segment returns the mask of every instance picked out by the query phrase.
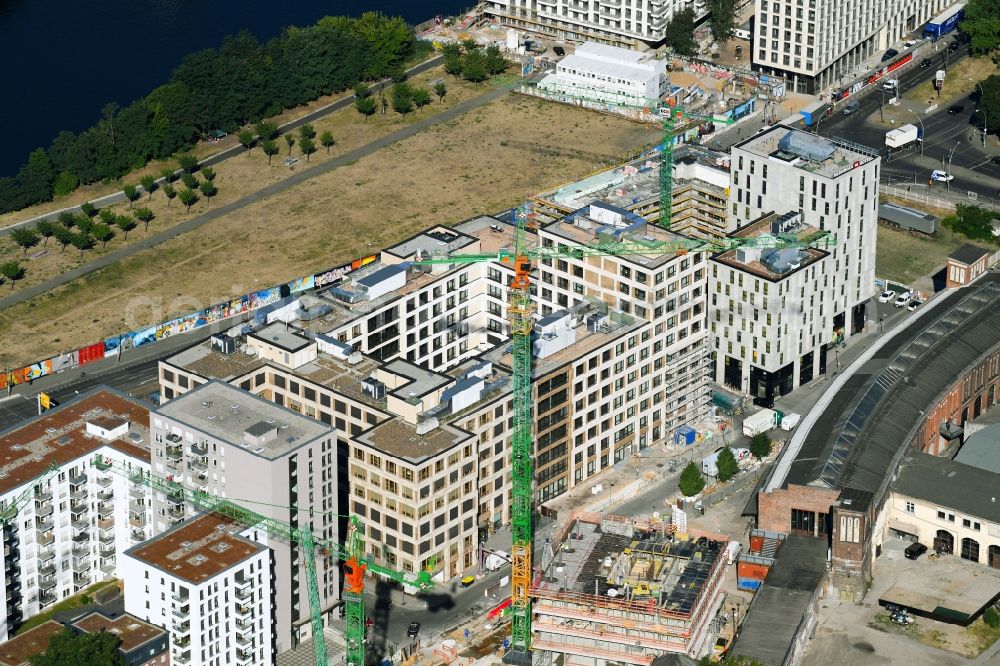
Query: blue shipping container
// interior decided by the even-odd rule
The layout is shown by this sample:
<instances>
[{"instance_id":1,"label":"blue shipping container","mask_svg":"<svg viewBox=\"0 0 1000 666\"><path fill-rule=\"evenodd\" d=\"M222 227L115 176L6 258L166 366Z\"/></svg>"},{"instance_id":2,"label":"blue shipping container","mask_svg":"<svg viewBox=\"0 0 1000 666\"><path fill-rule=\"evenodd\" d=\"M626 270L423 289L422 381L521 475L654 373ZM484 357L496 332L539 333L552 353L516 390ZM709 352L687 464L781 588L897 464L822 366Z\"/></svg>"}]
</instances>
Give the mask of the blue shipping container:
<instances>
[{"instance_id":1,"label":"blue shipping container","mask_svg":"<svg viewBox=\"0 0 1000 666\"><path fill-rule=\"evenodd\" d=\"M738 589L743 590L747 590L756 591L761 585L762 581L754 579L748 578L738 578Z\"/></svg>"},{"instance_id":2,"label":"blue shipping container","mask_svg":"<svg viewBox=\"0 0 1000 666\"><path fill-rule=\"evenodd\" d=\"M685 445L690 445L694 443L696 438L696 431L690 427L685 425L678 428L675 432L675 444L683 443Z\"/></svg>"}]
</instances>

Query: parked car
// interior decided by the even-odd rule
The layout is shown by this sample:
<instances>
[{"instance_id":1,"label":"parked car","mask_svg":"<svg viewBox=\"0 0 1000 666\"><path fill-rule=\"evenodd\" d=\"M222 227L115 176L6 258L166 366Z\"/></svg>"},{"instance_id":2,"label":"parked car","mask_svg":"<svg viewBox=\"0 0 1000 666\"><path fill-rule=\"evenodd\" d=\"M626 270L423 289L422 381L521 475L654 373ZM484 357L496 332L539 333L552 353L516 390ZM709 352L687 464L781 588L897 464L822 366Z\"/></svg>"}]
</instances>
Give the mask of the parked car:
<instances>
[{"instance_id":1,"label":"parked car","mask_svg":"<svg viewBox=\"0 0 1000 666\"><path fill-rule=\"evenodd\" d=\"M938 182L948 182L954 179L953 175L941 170L933 170L931 174L931 180Z\"/></svg>"},{"instance_id":2,"label":"parked car","mask_svg":"<svg viewBox=\"0 0 1000 666\"><path fill-rule=\"evenodd\" d=\"M992 164L996 165L1000 165L1000 156L993 156L990 160Z\"/></svg>"},{"instance_id":3,"label":"parked car","mask_svg":"<svg viewBox=\"0 0 1000 666\"><path fill-rule=\"evenodd\" d=\"M852 101L846 105L843 109L843 115L851 115L859 111L861 106L859 101Z\"/></svg>"},{"instance_id":4,"label":"parked car","mask_svg":"<svg viewBox=\"0 0 1000 666\"><path fill-rule=\"evenodd\" d=\"M414 638L418 635L421 625L419 622L411 622L408 627L407 634L408 638Z\"/></svg>"},{"instance_id":5,"label":"parked car","mask_svg":"<svg viewBox=\"0 0 1000 666\"><path fill-rule=\"evenodd\" d=\"M924 303L918 300L911 300L907 306L907 310L911 312L916 310L920 306Z\"/></svg>"},{"instance_id":6,"label":"parked car","mask_svg":"<svg viewBox=\"0 0 1000 666\"><path fill-rule=\"evenodd\" d=\"M919 542L913 542L905 549L904 554L907 559L916 560L927 551L927 546Z\"/></svg>"},{"instance_id":7,"label":"parked car","mask_svg":"<svg viewBox=\"0 0 1000 666\"><path fill-rule=\"evenodd\" d=\"M961 43L957 40L953 40L955 41L950 42L948 46L948 51L953 53L961 48Z\"/></svg>"},{"instance_id":8,"label":"parked car","mask_svg":"<svg viewBox=\"0 0 1000 666\"><path fill-rule=\"evenodd\" d=\"M891 301L895 298L896 294L893 290L884 290L877 300L881 303L887 303Z\"/></svg>"},{"instance_id":9,"label":"parked car","mask_svg":"<svg viewBox=\"0 0 1000 666\"><path fill-rule=\"evenodd\" d=\"M908 291L899 295L894 302L894 307L904 307L909 303L912 298L912 296Z\"/></svg>"},{"instance_id":10,"label":"parked car","mask_svg":"<svg viewBox=\"0 0 1000 666\"><path fill-rule=\"evenodd\" d=\"M474 575L467 575L460 580L462 587L467 587L473 584L476 579Z\"/></svg>"},{"instance_id":11,"label":"parked car","mask_svg":"<svg viewBox=\"0 0 1000 666\"><path fill-rule=\"evenodd\" d=\"M882 56L880 61L885 62L899 55L898 51L890 48Z\"/></svg>"},{"instance_id":12,"label":"parked car","mask_svg":"<svg viewBox=\"0 0 1000 666\"><path fill-rule=\"evenodd\" d=\"M948 108L948 113L952 115L956 115L962 113L965 109L964 105L954 105Z\"/></svg>"},{"instance_id":13,"label":"parked car","mask_svg":"<svg viewBox=\"0 0 1000 666\"><path fill-rule=\"evenodd\" d=\"M559 57L565 56L566 53L564 47L560 46L554 46L552 51L556 54L554 55L561 56Z\"/></svg>"},{"instance_id":14,"label":"parked car","mask_svg":"<svg viewBox=\"0 0 1000 666\"><path fill-rule=\"evenodd\" d=\"M931 60L927 58L925 58L920 61L919 66L922 69L930 67L932 64Z\"/></svg>"}]
</instances>

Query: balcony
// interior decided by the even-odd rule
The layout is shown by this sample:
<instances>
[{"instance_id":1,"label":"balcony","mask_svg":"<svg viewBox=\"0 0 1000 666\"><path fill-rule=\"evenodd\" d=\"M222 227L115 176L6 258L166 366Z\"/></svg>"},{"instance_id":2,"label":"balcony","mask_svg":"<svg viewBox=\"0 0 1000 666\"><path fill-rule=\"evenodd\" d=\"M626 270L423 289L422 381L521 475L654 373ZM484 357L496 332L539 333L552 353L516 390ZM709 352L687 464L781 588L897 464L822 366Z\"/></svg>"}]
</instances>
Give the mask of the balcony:
<instances>
[{"instance_id":1,"label":"balcony","mask_svg":"<svg viewBox=\"0 0 1000 666\"><path fill-rule=\"evenodd\" d=\"M74 544L74 548L77 545L88 545L90 540L89 534L86 532L81 532L72 536L72 540Z\"/></svg>"},{"instance_id":2,"label":"balcony","mask_svg":"<svg viewBox=\"0 0 1000 666\"><path fill-rule=\"evenodd\" d=\"M189 604L185 604L180 606L175 606L172 610L173 616L181 620L186 620L188 617L190 612L190 608Z\"/></svg>"},{"instance_id":3,"label":"balcony","mask_svg":"<svg viewBox=\"0 0 1000 666\"><path fill-rule=\"evenodd\" d=\"M98 492L97 495L98 500L103 501L108 501L113 499L114 495L113 489L107 488L109 489Z\"/></svg>"},{"instance_id":4,"label":"balcony","mask_svg":"<svg viewBox=\"0 0 1000 666\"><path fill-rule=\"evenodd\" d=\"M79 587L80 588L87 586L94 582L92 578L89 573L85 572L75 572L73 578L73 583L78 589L74 591L79 591Z\"/></svg>"},{"instance_id":5,"label":"balcony","mask_svg":"<svg viewBox=\"0 0 1000 666\"><path fill-rule=\"evenodd\" d=\"M244 637L237 636L236 645L240 648L247 649L251 652L254 646L254 641L252 636L248 636Z\"/></svg>"},{"instance_id":6,"label":"balcony","mask_svg":"<svg viewBox=\"0 0 1000 666\"><path fill-rule=\"evenodd\" d=\"M36 491L33 496L36 502L42 502L51 501L53 497L53 493L49 490L45 491Z\"/></svg>"},{"instance_id":7,"label":"balcony","mask_svg":"<svg viewBox=\"0 0 1000 666\"><path fill-rule=\"evenodd\" d=\"M172 641L174 646L180 649L185 649L190 646L191 640L189 636Z\"/></svg>"},{"instance_id":8,"label":"balcony","mask_svg":"<svg viewBox=\"0 0 1000 666\"><path fill-rule=\"evenodd\" d=\"M112 477L108 476L102 476L97 478L97 483L103 488L107 488L112 485L113 481Z\"/></svg>"},{"instance_id":9,"label":"balcony","mask_svg":"<svg viewBox=\"0 0 1000 666\"><path fill-rule=\"evenodd\" d=\"M56 572L56 568L54 564L45 564L39 567L38 571L39 575L46 578L53 577Z\"/></svg>"},{"instance_id":10,"label":"balcony","mask_svg":"<svg viewBox=\"0 0 1000 666\"><path fill-rule=\"evenodd\" d=\"M174 446L168 445L166 448L166 457L168 461L180 461L183 456L183 448L179 445Z\"/></svg>"},{"instance_id":11,"label":"balcony","mask_svg":"<svg viewBox=\"0 0 1000 666\"><path fill-rule=\"evenodd\" d=\"M46 517L51 516L54 510L53 505L49 502L42 503L36 503L35 509L35 513L37 517Z\"/></svg>"},{"instance_id":12,"label":"balcony","mask_svg":"<svg viewBox=\"0 0 1000 666\"><path fill-rule=\"evenodd\" d=\"M71 501L76 502L81 502L87 500L89 496L88 488L84 486L74 491L71 489L70 496Z\"/></svg>"},{"instance_id":13,"label":"balcony","mask_svg":"<svg viewBox=\"0 0 1000 666\"><path fill-rule=\"evenodd\" d=\"M206 472L208 468L207 460L197 459L189 462L188 466L190 470L197 472Z\"/></svg>"},{"instance_id":14,"label":"balcony","mask_svg":"<svg viewBox=\"0 0 1000 666\"><path fill-rule=\"evenodd\" d=\"M42 591L54 589L56 586L56 581L54 576L49 576L45 577L39 577L38 582L38 586Z\"/></svg>"},{"instance_id":15,"label":"balcony","mask_svg":"<svg viewBox=\"0 0 1000 666\"><path fill-rule=\"evenodd\" d=\"M90 520L81 515L79 516L75 516L71 523L74 530L84 530L90 526Z\"/></svg>"},{"instance_id":16,"label":"balcony","mask_svg":"<svg viewBox=\"0 0 1000 666\"><path fill-rule=\"evenodd\" d=\"M176 505L182 505L184 501L183 495L183 491L178 488L169 491L166 495L166 499L168 503Z\"/></svg>"},{"instance_id":17,"label":"balcony","mask_svg":"<svg viewBox=\"0 0 1000 666\"><path fill-rule=\"evenodd\" d=\"M129 525L135 528L143 528L147 525L147 520L145 514L130 514L129 519Z\"/></svg>"},{"instance_id":18,"label":"balcony","mask_svg":"<svg viewBox=\"0 0 1000 666\"><path fill-rule=\"evenodd\" d=\"M186 665L191 663L191 653L192 652L188 651L175 656L172 659L173 663L179 664Z\"/></svg>"},{"instance_id":19,"label":"balcony","mask_svg":"<svg viewBox=\"0 0 1000 666\"><path fill-rule=\"evenodd\" d=\"M40 608L43 608L56 602L57 598L55 594L50 592L43 592L39 595L38 600Z\"/></svg>"},{"instance_id":20,"label":"balcony","mask_svg":"<svg viewBox=\"0 0 1000 666\"><path fill-rule=\"evenodd\" d=\"M201 474L191 477L190 482L196 487L204 489L208 484L209 479L206 475Z\"/></svg>"},{"instance_id":21,"label":"balcony","mask_svg":"<svg viewBox=\"0 0 1000 666\"><path fill-rule=\"evenodd\" d=\"M171 599L176 603L181 605L189 603L189 595L185 594L183 595L175 593L171 595Z\"/></svg>"},{"instance_id":22,"label":"balcony","mask_svg":"<svg viewBox=\"0 0 1000 666\"><path fill-rule=\"evenodd\" d=\"M185 510L183 505L176 505L167 509L166 513L169 517L174 518L183 518L185 515Z\"/></svg>"},{"instance_id":23,"label":"balcony","mask_svg":"<svg viewBox=\"0 0 1000 666\"><path fill-rule=\"evenodd\" d=\"M249 650L236 649L236 657L239 663L244 664L248 664L252 663L255 658L255 654Z\"/></svg>"},{"instance_id":24,"label":"balcony","mask_svg":"<svg viewBox=\"0 0 1000 666\"><path fill-rule=\"evenodd\" d=\"M207 456L208 452L208 448L207 443L202 443L200 444L192 444L190 447L190 454L197 456Z\"/></svg>"},{"instance_id":25,"label":"balcony","mask_svg":"<svg viewBox=\"0 0 1000 666\"><path fill-rule=\"evenodd\" d=\"M146 534L144 530L140 529L133 529L130 533L130 539L135 542L140 542L146 540Z\"/></svg>"},{"instance_id":26,"label":"balcony","mask_svg":"<svg viewBox=\"0 0 1000 666\"><path fill-rule=\"evenodd\" d=\"M109 502L103 502L98 504L97 510L100 518L108 517L112 515L114 510L114 504Z\"/></svg>"},{"instance_id":27,"label":"balcony","mask_svg":"<svg viewBox=\"0 0 1000 666\"><path fill-rule=\"evenodd\" d=\"M109 543L101 543L99 547L99 551L102 556L114 555L116 551L115 545L113 541Z\"/></svg>"},{"instance_id":28,"label":"balcony","mask_svg":"<svg viewBox=\"0 0 1000 666\"><path fill-rule=\"evenodd\" d=\"M91 550L88 546L80 545L75 545L72 549L72 555L76 558L89 558L91 554Z\"/></svg>"},{"instance_id":29,"label":"balcony","mask_svg":"<svg viewBox=\"0 0 1000 666\"><path fill-rule=\"evenodd\" d=\"M55 548L40 548L37 554L37 558L39 562L45 562L54 559L56 554Z\"/></svg>"},{"instance_id":30,"label":"balcony","mask_svg":"<svg viewBox=\"0 0 1000 666\"><path fill-rule=\"evenodd\" d=\"M113 529L104 529L99 532L99 540L102 544L113 543L115 540L115 533Z\"/></svg>"},{"instance_id":31,"label":"balcony","mask_svg":"<svg viewBox=\"0 0 1000 666\"><path fill-rule=\"evenodd\" d=\"M74 486L86 486L88 479L86 473L82 472L69 478L70 484L71 485L70 492L74 492Z\"/></svg>"},{"instance_id":32,"label":"balcony","mask_svg":"<svg viewBox=\"0 0 1000 666\"><path fill-rule=\"evenodd\" d=\"M144 486L136 486L134 485L130 487L129 494L131 498L138 499L143 499L148 495L147 491Z\"/></svg>"},{"instance_id":33,"label":"balcony","mask_svg":"<svg viewBox=\"0 0 1000 666\"><path fill-rule=\"evenodd\" d=\"M37 543L41 546L46 546L52 544L54 541L54 534L50 531L40 534L37 538Z\"/></svg>"},{"instance_id":34,"label":"balcony","mask_svg":"<svg viewBox=\"0 0 1000 666\"><path fill-rule=\"evenodd\" d=\"M93 463L96 468L102 471L106 471L112 467L111 463L100 456L96 456Z\"/></svg>"},{"instance_id":35,"label":"balcony","mask_svg":"<svg viewBox=\"0 0 1000 666\"><path fill-rule=\"evenodd\" d=\"M253 613L253 607L248 604L241 604L237 603L235 606L235 614L237 618L245 619L250 617Z\"/></svg>"},{"instance_id":36,"label":"balcony","mask_svg":"<svg viewBox=\"0 0 1000 666\"><path fill-rule=\"evenodd\" d=\"M243 601L252 600L253 592L252 588L236 588L235 593L236 598Z\"/></svg>"},{"instance_id":37,"label":"balcony","mask_svg":"<svg viewBox=\"0 0 1000 666\"><path fill-rule=\"evenodd\" d=\"M116 564L114 560L104 560L99 567L102 573L106 574L110 574L114 572L116 568Z\"/></svg>"},{"instance_id":38,"label":"balcony","mask_svg":"<svg viewBox=\"0 0 1000 666\"><path fill-rule=\"evenodd\" d=\"M98 527L103 530L113 528L115 523L113 518L108 518L104 519L99 519L97 522Z\"/></svg>"},{"instance_id":39,"label":"balcony","mask_svg":"<svg viewBox=\"0 0 1000 666\"><path fill-rule=\"evenodd\" d=\"M188 635L190 632L190 621L186 619L185 621L175 624L173 628L173 634L180 636Z\"/></svg>"},{"instance_id":40,"label":"balcony","mask_svg":"<svg viewBox=\"0 0 1000 666\"><path fill-rule=\"evenodd\" d=\"M53 529L53 522L50 517L40 516L36 517L35 526L37 530L45 531Z\"/></svg>"}]
</instances>

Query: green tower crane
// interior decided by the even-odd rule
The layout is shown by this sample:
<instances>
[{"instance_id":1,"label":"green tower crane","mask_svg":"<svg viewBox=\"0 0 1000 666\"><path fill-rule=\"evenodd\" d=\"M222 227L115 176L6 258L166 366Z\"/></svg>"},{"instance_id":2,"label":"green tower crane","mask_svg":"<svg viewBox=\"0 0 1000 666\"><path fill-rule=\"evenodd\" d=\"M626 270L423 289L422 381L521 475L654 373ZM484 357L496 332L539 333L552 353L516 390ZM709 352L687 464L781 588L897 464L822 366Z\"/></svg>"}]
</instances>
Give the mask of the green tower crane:
<instances>
[{"instance_id":1,"label":"green tower crane","mask_svg":"<svg viewBox=\"0 0 1000 666\"><path fill-rule=\"evenodd\" d=\"M345 634L348 666L365 666L365 611L363 599L365 573L370 572L411 587L426 589L433 587L430 573L426 570L415 573L401 572L378 564L365 556L362 524L356 516L351 516L347 545L332 541L316 538L309 526L295 527L248 509L233 501L203 492L186 489L176 481L140 472L112 460L97 456L93 460L95 468L124 476L134 483L139 483L186 501L199 511L216 513L248 527L259 527L273 536L301 547L307 575L307 590L310 604L311 622L316 666L328 666L327 648L323 635L321 606L315 562L317 549L325 556L333 556L345 563L344 589L345 611ZM282 506L278 508L297 509L310 514L319 513L299 507Z\"/></svg>"},{"instance_id":2,"label":"green tower crane","mask_svg":"<svg viewBox=\"0 0 1000 666\"><path fill-rule=\"evenodd\" d=\"M514 411L511 451L512 489L511 523L512 527L512 572L511 576L512 650L527 653L531 645L531 603L533 528L533 472L532 461L534 454L532 408L532 335L534 306L530 292L530 275L533 260L559 258L581 259L592 256L613 256L679 254L701 251L720 252L736 248L830 247L836 243L835 236L821 231L804 238L792 234L766 235L744 238L677 238L664 241L650 240L644 237L633 237L617 241L599 241L585 246L528 246L526 234L527 210L522 207L516 211L514 248L504 248L493 254L464 254L417 256L413 264L450 265L483 262L498 262L510 265L515 273L509 287L508 312L513 348L512 388Z\"/></svg>"}]
</instances>

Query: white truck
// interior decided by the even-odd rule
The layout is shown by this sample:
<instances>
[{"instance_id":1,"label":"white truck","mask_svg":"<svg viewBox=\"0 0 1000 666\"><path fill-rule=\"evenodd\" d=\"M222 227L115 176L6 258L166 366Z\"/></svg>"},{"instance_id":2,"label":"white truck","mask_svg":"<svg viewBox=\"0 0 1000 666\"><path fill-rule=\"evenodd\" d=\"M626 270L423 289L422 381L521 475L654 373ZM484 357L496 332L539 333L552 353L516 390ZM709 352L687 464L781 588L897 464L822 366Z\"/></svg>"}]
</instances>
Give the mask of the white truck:
<instances>
[{"instance_id":1,"label":"white truck","mask_svg":"<svg viewBox=\"0 0 1000 666\"><path fill-rule=\"evenodd\" d=\"M718 476L717 461L719 454L725 447L719 447L714 453L703 459L702 468L703 475L714 477ZM743 448L737 448L729 447L738 463L745 464L743 461L748 461L751 455L749 449Z\"/></svg>"},{"instance_id":2,"label":"white truck","mask_svg":"<svg viewBox=\"0 0 1000 666\"><path fill-rule=\"evenodd\" d=\"M885 133L885 144L887 148L896 149L906 146L914 142L922 140L922 134L919 128L911 123Z\"/></svg>"},{"instance_id":3,"label":"white truck","mask_svg":"<svg viewBox=\"0 0 1000 666\"><path fill-rule=\"evenodd\" d=\"M778 422L778 415L774 410L768 409L762 409L762 410L745 418L743 422L743 431L744 435L751 438L756 435L770 430L776 426Z\"/></svg>"},{"instance_id":4,"label":"white truck","mask_svg":"<svg viewBox=\"0 0 1000 666\"><path fill-rule=\"evenodd\" d=\"M485 561L484 566L487 571L495 571L510 563L510 555L504 551L500 550L496 550L488 555Z\"/></svg>"}]
</instances>

